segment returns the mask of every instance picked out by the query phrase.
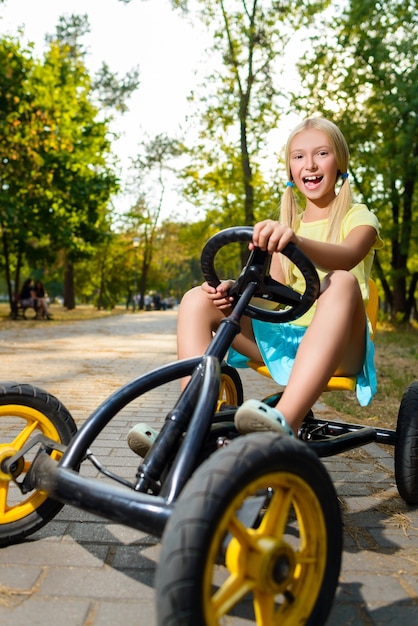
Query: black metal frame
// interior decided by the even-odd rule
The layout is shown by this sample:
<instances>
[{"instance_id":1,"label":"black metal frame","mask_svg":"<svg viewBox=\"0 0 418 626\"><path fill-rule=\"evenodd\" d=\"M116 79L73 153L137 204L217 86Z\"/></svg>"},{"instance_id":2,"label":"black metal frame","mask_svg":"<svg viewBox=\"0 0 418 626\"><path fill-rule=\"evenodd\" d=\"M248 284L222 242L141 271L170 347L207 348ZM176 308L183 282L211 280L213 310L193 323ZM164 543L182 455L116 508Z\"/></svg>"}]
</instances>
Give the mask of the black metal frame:
<instances>
[{"instance_id":1,"label":"black metal frame","mask_svg":"<svg viewBox=\"0 0 418 626\"><path fill-rule=\"evenodd\" d=\"M267 264L266 254L255 250L234 287L237 297L233 312L224 319L204 356L175 362L134 379L107 398L90 416L76 435L57 463L50 456L51 450L60 447L52 441L42 444L23 482L22 491L41 490L54 500L100 515L108 519L160 537L170 516L174 503L195 469L202 461L226 440L239 436L233 424L234 409L216 413L221 377L221 364L234 338L240 331L240 318L247 313L250 301L264 282ZM137 471L136 483L110 484L81 476L77 470L89 454L90 446L113 417L132 401L151 390L186 376L191 376L190 381L167 416L157 439ZM319 457L331 456L373 442L395 445L396 435L394 431L337 422L330 422L309 417L301 428L300 437L315 449ZM16 455L7 462L11 468L21 455ZM312 303L317 294L316 287L311 292Z\"/></svg>"}]
</instances>

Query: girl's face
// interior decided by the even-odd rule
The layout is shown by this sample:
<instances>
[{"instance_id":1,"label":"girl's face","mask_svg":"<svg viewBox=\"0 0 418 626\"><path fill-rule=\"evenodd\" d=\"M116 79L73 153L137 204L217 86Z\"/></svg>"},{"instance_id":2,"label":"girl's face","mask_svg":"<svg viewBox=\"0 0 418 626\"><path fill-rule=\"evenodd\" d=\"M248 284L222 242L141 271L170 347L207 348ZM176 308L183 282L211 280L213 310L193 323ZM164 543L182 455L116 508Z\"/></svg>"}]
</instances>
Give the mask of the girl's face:
<instances>
[{"instance_id":1,"label":"girl's face","mask_svg":"<svg viewBox=\"0 0 418 626\"><path fill-rule=\"evenodd\" d=\"M297 134L290 143L290 167L293 181L302 194L307 198L307 207L310 203L320 208L328 207L335 197L335 185L337 177L338 169L334 152L330 139L325 132L314 129L306 129Z\"/></svg>"}]
</instances>

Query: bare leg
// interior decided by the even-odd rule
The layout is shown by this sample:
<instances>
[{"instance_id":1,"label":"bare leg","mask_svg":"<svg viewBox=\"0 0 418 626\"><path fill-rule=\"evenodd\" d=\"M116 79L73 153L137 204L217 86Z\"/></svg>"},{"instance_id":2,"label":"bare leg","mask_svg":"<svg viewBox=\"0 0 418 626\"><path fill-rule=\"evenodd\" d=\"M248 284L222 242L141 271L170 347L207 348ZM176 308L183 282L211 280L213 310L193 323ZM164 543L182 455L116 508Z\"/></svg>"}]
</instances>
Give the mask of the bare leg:
<instances>
[{"instance_id":1,"label":"bare leg","mask_svg":"<svg viewBox=\"0 0 418 626\"><path fill-rule=\"evenodd\" d=\"M44 315L44 308L42 304L37 306L37 319L43 319Z\"/></svg>"},{"instance_id":2,"label":"bare leg","mask_svg":"<svg viewBox=\"0 0 418 626\"><path fill-rule=\"evenodd\" d=\"M177 338L178 355L179 359L189 358L202 355L206 350L222 319L229 314L229 309L223 312L209 300L206 293L199 287L195 287L186 293L181 302L178 315ZM250 318L243 317L241 321L241 331L232 344L238 351L254 360L261 360L261 356L255 343ZM182 382L182 388L188 380L185 378Z\"/></svg>"},{"instance_id":3,"label":"bare leg","mask_svg":"<svg viewBox=\"0 0 418 626\"><path fill-rule=\"evenodd\" d=\"M178 355L179 359L188 358L200 355L204 353L212 338L212 333L216 331L223 316L222 312L210 302L203 290L199 287L195 287L186 293L183 297L180 304L178 316L177 331L177 341Z\"/></svg>"},{"instance_id":4,"label":"bare leg","mask_svg":"<svg viewBox=\"0 0 418 626\"><path fill-rule=\"evenodd\" d=\"M335 373L348 376L357 374L362 366L365 350L365 334L366 316L359 286L355 277L347 271L335 271L324 279L321 286L321 292L314 317L299 347L288 384L276 408L285 416L286 420L296 433L305 415L318 399L330 377Z\"/></svg>"}]
</instances>

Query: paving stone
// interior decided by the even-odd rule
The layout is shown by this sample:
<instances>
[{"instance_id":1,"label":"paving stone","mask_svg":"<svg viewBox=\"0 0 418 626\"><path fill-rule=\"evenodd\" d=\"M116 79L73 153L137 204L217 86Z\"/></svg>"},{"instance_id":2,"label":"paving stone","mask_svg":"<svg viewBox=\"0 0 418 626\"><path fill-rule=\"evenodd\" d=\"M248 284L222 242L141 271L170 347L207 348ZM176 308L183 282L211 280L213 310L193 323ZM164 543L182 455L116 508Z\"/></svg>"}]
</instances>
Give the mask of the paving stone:
<instances>
[{"instance_id":1,"label":"paving stone","mask_svg":"<svg viewBox=\"0 0 418 626\"><path fill-rule=\"evenodd\" d=\"M66 505L54 519L23 543L0 549L0 626L38 626L58 623L62 626L156 626L154 579L160 552L160 542L154 537ZM418 510L403 503L397 492L393 472L393 457L388 446L371 445L323 460L336 488L343 512L345 527L343 562L339 586L327 626L415 626L418 622ZM15 380L32 383L47 390L60 399L80 426L107 397L122 385L175 359L176 345L175 333L176 311L129 314L82 322L61 324L12 323L0 336L0 380ZM178 396L178 382L174 381L124 408L109 424L94 444L94 454L106 460L106 467L133 479L140 460L126 446L126 433L136 422L145 421L159 430ZM278 390L274 383L250 370L240 370L245 398L265 397ZM252 622L244 617L228 617L229 626L249 626ZM92 465L83 464L82 476L96 477L99 471ZM314 410L329 418L330 410L319 401Z\"/></svg>"},{"instance_id":2,"label":"paving stone","mask_svg":"<svg viewBox=\"0 0 418 626\"><path fill-rule=\"evenodd\" d=\"M24 600L16 606L12 607L0 607L0 626L16 626L25 624L32 626L44 626L48 625L71 626L87 626L90 604L89 599L58 598L52 597L37 597ZM108 622L108 626L112 623Z\"/></svg>"}]
</instances>

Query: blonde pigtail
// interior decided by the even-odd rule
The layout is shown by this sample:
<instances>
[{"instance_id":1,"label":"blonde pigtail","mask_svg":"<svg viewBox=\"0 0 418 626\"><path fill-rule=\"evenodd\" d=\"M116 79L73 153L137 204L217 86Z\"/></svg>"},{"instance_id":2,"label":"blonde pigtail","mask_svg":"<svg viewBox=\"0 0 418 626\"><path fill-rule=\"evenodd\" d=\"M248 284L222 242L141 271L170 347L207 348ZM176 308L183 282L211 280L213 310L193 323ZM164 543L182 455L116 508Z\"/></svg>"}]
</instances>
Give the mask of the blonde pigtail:
<instances>
[{"instance_id":1,"label":"blonde pigtail","mask_svg":"<svg viewBox=\"0 0 418 626\"><path fill-rule=\"evenodd\" d=\"M294 230L296 230L298 223L299 208L293 192L293 183L288 182L282 197L280 213L280 222L284 225L288 226ZM280 258L282 268L287 284L290 284L291 278L291 262L282 254Z\"/></svg>"},{"instance_id":2,"label":"blonde pigtail","mask_svg":"<svg viewBox=\"0 0 418 626\"><path fill-rule=\"evenodd\" d=\"M340 243L341 239L341 225L346 214L352 203L352 198L351 187L347 175L343 175L340 190L333 203L329 217L329 221L327 235L327 241L331 243Z\"/></svg>"}]
</instances>

